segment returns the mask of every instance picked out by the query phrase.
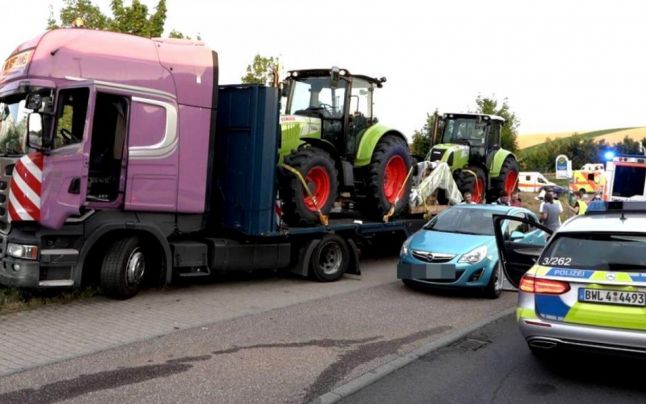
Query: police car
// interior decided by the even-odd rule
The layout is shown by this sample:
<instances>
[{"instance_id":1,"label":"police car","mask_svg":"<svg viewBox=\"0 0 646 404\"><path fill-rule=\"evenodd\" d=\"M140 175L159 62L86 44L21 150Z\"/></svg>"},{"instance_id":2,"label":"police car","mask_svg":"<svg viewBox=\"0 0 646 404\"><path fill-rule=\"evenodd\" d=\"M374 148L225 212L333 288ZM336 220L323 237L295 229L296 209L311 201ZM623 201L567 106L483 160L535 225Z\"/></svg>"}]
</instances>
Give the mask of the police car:
<instances>
[{"instance_id":1,"label":"police car","mask_svg":"<svg viewBox=\"0 0 646 404\"><path fill-rule=\"evenodd\" d=\"M553 235L550 230L530 220L500 215L494 216L496 239L503 269L510 282L520 290L516 314L521 333L534 353L543 354L558 348L574 348L646 354L646 202L596 202L591 204L586 215L574 217L566 222ZM506 220L519 222L516 231L524 233L527 237L518 234L512 239L502 233L501 226Z\"/></svg>"}]
</instances>

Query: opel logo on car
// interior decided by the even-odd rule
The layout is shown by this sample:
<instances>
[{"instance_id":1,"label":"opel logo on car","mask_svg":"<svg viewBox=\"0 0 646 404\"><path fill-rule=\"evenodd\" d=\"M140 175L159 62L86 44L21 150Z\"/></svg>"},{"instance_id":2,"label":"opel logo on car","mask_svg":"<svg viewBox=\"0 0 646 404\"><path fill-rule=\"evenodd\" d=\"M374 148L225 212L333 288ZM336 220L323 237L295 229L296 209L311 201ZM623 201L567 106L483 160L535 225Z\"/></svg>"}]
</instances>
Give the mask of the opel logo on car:
<instances>
[{"instance_id":1,"label":"opel logo on car","mask_svg":"<svg viewBox=\"0 0 646 404\"><path fill-rule=\"evenodd\" d=\"M433 260L434 257L433 253L426 253L426 256L428 260Z\"/></svg>"},{"instance_id":2,"label":"opel logo on car","mask_svg":"<svg viewBox=\"0 0 646 404\"><path fill-rule=\"evenodd\" d=\"M606 279L612 281L614 281L616 279L616 275L613 273L607 273L606 275Z\"/></svg>"}]
</instances>

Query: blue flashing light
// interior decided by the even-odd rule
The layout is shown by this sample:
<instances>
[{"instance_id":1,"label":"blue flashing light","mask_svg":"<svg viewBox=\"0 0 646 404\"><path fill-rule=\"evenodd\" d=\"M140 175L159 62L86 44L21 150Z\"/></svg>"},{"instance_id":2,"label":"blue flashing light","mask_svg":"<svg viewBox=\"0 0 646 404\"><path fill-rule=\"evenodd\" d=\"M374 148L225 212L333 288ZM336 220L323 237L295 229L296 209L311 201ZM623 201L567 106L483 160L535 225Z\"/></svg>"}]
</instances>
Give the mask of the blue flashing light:
<instances>
[{"instance_id":1,"label":"blue flashing light","mask_svg":"<svg viewBox=\"0 0 646 404\"><path fill-rule=\"evenodd\" d=\"M609 150L604 153L604 157L606 161L611 161L615 156L616 155L614 151Z\"/></svg>"}]
</instances>

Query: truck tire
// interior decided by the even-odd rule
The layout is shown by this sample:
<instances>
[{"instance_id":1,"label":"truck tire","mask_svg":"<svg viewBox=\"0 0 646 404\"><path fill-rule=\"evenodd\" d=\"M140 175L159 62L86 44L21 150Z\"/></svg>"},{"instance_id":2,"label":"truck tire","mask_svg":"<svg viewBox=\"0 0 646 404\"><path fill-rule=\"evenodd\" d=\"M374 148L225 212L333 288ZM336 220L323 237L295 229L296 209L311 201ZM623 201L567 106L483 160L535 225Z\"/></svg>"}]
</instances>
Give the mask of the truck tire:
<instances>
[{"instance_id":1,"label":"truck tire","mask_svg":"<svg viewBox=\"0 0 646 404\"><path fill-rule=\"evenodd\" d=\"M459 190L463 194L469 191L472 195L472 200L476 203L486 203L486 179L484 171L478 167L468 167L465 169L456 171L454 178Z\"/></svg>"},{"instance_id":2,"label":"truck tire","mask_svg":"<svg viewBox=\"0 0 646 404\"><path fill-rule=\"evenodd\" d=\"M492 179L492 186L489 195L490 202L497 199L503 191L509 195L518 187L519 166L517 161L513 156L508 156L504 161L501 167L500 174L496 179Z\"/></svg>"},{"instance_id":3,"label":"truck tire","mask_svg":"<svg viewBox=\"0 0 646 404\"><path fill-rule=\"evenodd\" d=\"M394 217L398 215L408 207L411 183L410 178L404 186L411 164L411 158L408 146L402 139L391 135L387 135L381 138L374 151L370 164L366 167L364 177L365 184L364 197L360 202L361 210L367 217L377 220L382 220L384 214L388 212L399 195L399 200L395 209ZM401 189L401 194L398 194Z\"/></svg>"},{"instance_id":4,"label":"truck tire","mask_svg":"<svg viewBox=\"0 0 646 404\"><path fill-rule=\"evenodd\" d=\"M333 234L328 234L321 240L312 253L310 261L310 274L312 278L320 282L330 282L335 281L342 277L349 265L350 253L347 244L344 239L337 235Z\"/></svg>"},{"instance_id":5,"label":"truck tire","mask_svg":"<svg viewBox=\"0 0 646 404\"><path fill-rule=\"evenodd\" d=\"M284 163L299 171L308 184L311 192L315 196L322 214L327 215L333 207L338 195L338 173L334 162L328 153L319 148L309 147L298 149L285 158ZM309 225L319 223L319 217L315 202L307 193L301 181L292 172L282 169L279 181L279 190L282 203L283 220L289 225L298 226Z\"/></svg>"},{"instance_id":6,"label":"truck tire","mask_svg":"<svg viewBox=\"0 0 646 404\"><path fill-rule=\"evenodd\" d=\"M126 237L116 241L108 247L101 266L100 275L100 284L105 294L110 297L118 299L127 299L136 295L140 289L144 279L146 267L146 259L142 245L137 237Z\"/></svg>"}]
</instances>

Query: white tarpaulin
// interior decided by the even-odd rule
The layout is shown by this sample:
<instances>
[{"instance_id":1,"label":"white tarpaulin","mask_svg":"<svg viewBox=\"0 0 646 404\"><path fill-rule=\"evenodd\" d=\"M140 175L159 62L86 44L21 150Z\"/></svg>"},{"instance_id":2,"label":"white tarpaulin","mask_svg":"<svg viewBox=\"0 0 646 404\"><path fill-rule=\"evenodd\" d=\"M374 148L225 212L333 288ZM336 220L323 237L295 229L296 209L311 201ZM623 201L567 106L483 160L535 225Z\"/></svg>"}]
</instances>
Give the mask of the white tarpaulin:
<instances>
[{"instance_id":1,"label":"white tarpaulin","mask_svg":"<svg viewBox=\"0 0 646 404\"><path fill-rule=\"evenodd\" d=\"M410 204L412 207L423 206L428 197L434 194L436 190L441 189L445 190L446 197L451 205L460 203L464 199L455 182L450 167L444 162L431 162L425 161L418 164L418 174L415 178L413 184L410 197Z\"/></svg>"}]
</instances>

